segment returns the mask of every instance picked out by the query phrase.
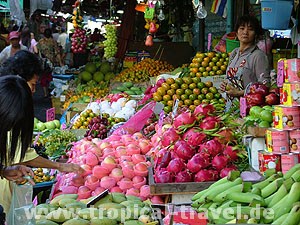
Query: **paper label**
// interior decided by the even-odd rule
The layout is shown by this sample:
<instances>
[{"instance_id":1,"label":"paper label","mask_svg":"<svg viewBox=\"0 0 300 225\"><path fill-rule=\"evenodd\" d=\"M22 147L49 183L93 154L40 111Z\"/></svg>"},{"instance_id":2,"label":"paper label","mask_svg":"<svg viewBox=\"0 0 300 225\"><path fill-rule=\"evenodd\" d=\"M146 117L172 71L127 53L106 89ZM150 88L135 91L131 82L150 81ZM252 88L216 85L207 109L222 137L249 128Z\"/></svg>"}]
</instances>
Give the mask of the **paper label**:
<instances>
[{"instance_id":1,"label":"paper label","mask_svg":"<svg viewBox=\"0 0 300 225\"><path fill-rule=\"evenodd\" d=\"M46 111L46 121L48 122L49 121L53 121L55 118L55 108L54 107L49 109Z\"/></svg>"},{"instance_id":2,"label":"paper label","mask_svg":"<svg viewBox=\"0 0 300 225\"><path fill-rule=\"evenodd\" d=\"M240 100L240 113L241 117L245 117L247 114L246 110L247 108L246 98L245 97L241 97Z\"/></svg>"},{"instance_id":3,"label":"paper label","mask_svg":"<svg viewBox=\"0 0 300 225\"><path fill-rule=\"evenodd\" d=\"M278 60L277 69L277 85L278 87L282 87L284 82L284 60L280 60L279 62Z\"/></svg>"}]
</instances>

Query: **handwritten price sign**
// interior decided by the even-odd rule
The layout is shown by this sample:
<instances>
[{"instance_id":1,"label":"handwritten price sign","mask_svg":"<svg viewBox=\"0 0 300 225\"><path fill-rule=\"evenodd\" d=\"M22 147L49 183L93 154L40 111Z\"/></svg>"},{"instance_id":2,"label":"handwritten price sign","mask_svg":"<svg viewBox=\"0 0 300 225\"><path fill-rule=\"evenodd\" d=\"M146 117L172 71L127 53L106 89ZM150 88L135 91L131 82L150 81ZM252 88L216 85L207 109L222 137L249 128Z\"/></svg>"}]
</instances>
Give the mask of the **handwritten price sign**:
<instances>
[{"instance_id":1,"label":"handwritten price sign","mask_svg":"<svg viewBox=\"0 0 300 225\"><path fill-rule=\"evenodd\" d=\"M46 111L46 121L49 122L47 121L51 121L55 120L55 108L54 107L49 109Z\"/></svg>"}]
</instances>

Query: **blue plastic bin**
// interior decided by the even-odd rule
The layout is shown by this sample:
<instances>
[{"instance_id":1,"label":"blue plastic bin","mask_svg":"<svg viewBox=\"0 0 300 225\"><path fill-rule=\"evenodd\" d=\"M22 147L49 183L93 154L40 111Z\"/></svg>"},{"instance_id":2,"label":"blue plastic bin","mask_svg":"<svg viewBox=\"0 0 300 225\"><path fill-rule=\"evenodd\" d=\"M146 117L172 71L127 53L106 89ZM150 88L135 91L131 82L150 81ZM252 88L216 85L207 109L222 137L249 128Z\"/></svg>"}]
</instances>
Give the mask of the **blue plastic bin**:
<instances>
[{"instance_id":1,"label":"blue plastic bin","mask_svg":"<svg viewBox=\"0 0 300 225\"><path fill-rule=\"evenodd\" d=\"M293 1L289 0L261 0L261 7L262 23L262 27L265 29L270 29L283 30L288 29L289 24L292 10L293 6Z\"/></svg>"}]
</instances>

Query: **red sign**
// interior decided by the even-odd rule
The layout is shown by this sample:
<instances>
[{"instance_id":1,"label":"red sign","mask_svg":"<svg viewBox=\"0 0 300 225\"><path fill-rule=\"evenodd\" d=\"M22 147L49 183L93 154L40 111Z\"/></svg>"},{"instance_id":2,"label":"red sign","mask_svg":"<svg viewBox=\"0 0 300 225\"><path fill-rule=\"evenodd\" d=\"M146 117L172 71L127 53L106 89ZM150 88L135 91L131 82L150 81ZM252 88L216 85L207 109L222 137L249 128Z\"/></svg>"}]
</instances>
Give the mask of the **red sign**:
<instances>
[{"instance_id":1,"label":"red sign","mask_svg":"<svg viewBox=\"0 0 300 225\"><path fill-rule=\"evenodd\" d=\"M49 121L55 120L55 107L51 108L46 111L46 119L47 123Z\"/></svg>"}]
</instances>

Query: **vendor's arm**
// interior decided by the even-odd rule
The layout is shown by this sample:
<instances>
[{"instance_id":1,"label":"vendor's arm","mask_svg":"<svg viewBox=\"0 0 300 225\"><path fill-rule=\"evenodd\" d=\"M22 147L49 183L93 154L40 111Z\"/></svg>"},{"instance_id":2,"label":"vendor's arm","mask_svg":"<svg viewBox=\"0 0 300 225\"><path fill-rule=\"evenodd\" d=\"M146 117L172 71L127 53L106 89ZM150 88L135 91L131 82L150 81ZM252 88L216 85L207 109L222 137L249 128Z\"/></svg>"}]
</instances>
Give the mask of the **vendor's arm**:
<instances>
[{"instance_id":1,"label":"vendor's arm","mask_svg":"<svg viewBox=\"0 0 300 225\"><path fill-rule=\"evenodd\" d=\"M224 92L228 93L226 94L232 97L240 97L244 96L244 90L239 90L241 89L236 88L228 83L227 83L226 87L226 91Z\"/></svg>"},{"instance_id":2,"label":"vendor's arm","mask_svg":"<svg viewBox=\"0 0 300 225\"><path fill-rule=\"evenodd\" d=\"M61 163L52 161L44 158L40 156L28 161L24 161L22 164L33 167L43 168L47 168L56 169L60 171L61 172L72 172L83 173L84 171L79 165L70 163Z\"/></svg>"}]
</instances>

